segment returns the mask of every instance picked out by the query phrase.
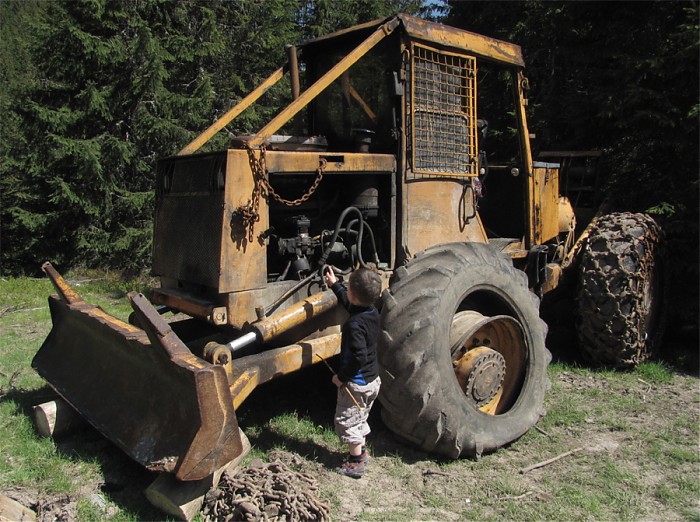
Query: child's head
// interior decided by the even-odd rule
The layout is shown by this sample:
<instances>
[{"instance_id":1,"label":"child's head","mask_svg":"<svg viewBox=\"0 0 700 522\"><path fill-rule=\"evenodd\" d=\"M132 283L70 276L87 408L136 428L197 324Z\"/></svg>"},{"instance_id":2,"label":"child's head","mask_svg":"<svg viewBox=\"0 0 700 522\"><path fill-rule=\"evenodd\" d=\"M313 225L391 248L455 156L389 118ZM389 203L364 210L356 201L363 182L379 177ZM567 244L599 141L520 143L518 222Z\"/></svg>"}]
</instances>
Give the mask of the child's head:
<instances>
[{"instance_id":1,"label":"child's head","mask_svg":"<svg viewBox=\"0 0 700 522\"><path fill-rule=\"evenodd\" d=\"M360 268L350 274L348 285L349 291L355 304L362 306L372 306L378 298L381 292L381 279L378 273L372 270L365 268Z\"/></svg>"}]
</instances>

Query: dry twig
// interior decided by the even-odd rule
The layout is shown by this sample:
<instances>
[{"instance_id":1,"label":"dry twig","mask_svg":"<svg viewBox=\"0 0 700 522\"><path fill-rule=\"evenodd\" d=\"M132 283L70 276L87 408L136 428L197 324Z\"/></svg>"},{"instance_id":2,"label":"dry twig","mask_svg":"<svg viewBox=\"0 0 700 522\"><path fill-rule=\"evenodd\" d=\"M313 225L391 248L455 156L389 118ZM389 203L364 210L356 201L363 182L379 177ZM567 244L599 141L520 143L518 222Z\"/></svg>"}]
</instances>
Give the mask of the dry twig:
<instances>
[{"instance_id":1,"label":"dry twig","mask_svg":"<svg viewBox=\"0 0 700 522\"><path fill-rule=\"evenodd\" d=\"M520 500L534 494L534 492L532 491L528 491L523 494L515 496L510 496L496 497L492 500L499 501L516 500Z\"/></svg>"},{"instance_id":2,"label":"dry twig","mask_svg":"<svg viewBox=\"0 0 700 522\"><path fill-rule=\"evenodd\" d=\"M450 476L450 474L445 472L440 471L431 469L427 469L423 471L423 475L431 475Z\"/></svg>"},{"instance_id":3,"label":"dry twig","mask_svg":"<svg viewBox=\"0 0 700 522\"><path fill-rule=\"evenodd\" d=\"M544 430L536 425L533 427L540 433L546 436L551 438L551 435L549 434Z\"/></svg>"},{"instance_id":4,"label":"dry twig","mask_svg":"<svg viewBox=\"0 0 700 522\"><path fill-rule=\"evenodd\" d=\"M1 317L7 313L15 311L18 307L14 305L9 305L11 306L4 307L0 309L0 317Z\"/></svg>"},{"instance_id":5,"label":"dry twig","mask_svg":"<svg viewBox=\"0 0 700 522\"><path fill-rule=\"evenodd\" d=\"M20 370L15 371L10 377L7 386L7 390L4 386L0 386L0 396L4 395L8 392L14 389L16 381L22 372L21 368ZM7 377L5 373L0 372L1 377Z\"/></svg>"},{"instance_id":6,"label":"dry twig","mask_svg":"<svg viewBox=\"0 0 700 522\"><path fill-rule=\"evenodd\" d=\"M535 464L531 466L520 469L520 474L525 474L533 470L546 466L575 453L583 450L583 447L579 447L575 449L562 454L555 457L539 463Z\"/></svg>"}]
</instances>

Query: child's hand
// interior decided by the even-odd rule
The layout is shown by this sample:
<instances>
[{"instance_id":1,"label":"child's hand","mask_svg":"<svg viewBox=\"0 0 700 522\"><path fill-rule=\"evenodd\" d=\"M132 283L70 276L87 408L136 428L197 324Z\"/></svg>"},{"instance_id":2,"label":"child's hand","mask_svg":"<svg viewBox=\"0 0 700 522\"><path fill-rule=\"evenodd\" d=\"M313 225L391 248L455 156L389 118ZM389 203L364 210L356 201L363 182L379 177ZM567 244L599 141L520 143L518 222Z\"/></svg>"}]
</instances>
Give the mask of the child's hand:
<instances>
[{"instance_id":1,"label":"child's hand","mask_svg":"<svg viewBox=\"0 0 700 522\"><path fill-rule=\"evenodd\" d=\"M332 382L339 388L341 387L343 383L342 382L337 375L338 374L334 374L332 378Z\"/></svg>"},{"instance_id":2,"label":"child's hand","mask_svg":"<svg viewBox=\"0 0 700 522\"><path fill-rule=\"evenodd\" d=\"M324 278L325 284L329 287L333 285L337 280L332 268L330 266L326 266L325 269L324 274Z\"/></svg>"}]
</instances>

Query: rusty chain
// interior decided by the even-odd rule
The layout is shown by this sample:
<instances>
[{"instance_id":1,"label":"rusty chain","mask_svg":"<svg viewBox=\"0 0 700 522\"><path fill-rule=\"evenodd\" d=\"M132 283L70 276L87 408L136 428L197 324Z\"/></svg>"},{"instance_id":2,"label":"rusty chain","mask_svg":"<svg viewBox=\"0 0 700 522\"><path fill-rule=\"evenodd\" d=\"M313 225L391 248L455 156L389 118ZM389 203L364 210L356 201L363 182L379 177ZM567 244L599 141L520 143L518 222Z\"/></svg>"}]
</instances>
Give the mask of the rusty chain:
<instances>
[{"instance_id":1,"label":"rusty chain","mask_svg":"<svg viewBox=\"0 0 700 522\"><path fill-rule=\"evenodd\" d=\"M294 471L280 461L266 464L254 460L251 466L240 471L234 475L224 474L218 485L206 494L202 510L203 519L207 522L213 522L233 520L292 521L323 521L330 520L330 504L319 497L318 484L311 475Z\"/></svg>"},{"instance_id":2,"label":"rusty chain","mask_svg":"<svg viewBox=\"0 0 700 522\"><path fill-rule=\"evenodd\" d=\"M250 165L254 181L254 186L251 198L246 205L238 209L238 213L242 219L244 227L248 229L248 240L252 243L254 235L254 224L259 221L259 202L261 196L269 197L282 204L290 207L299 205L307 201L316 191L323 177L327 163L325 159L320 158L319 166L316 171L316 178L306 193L294 200L289 200L282 197L278 194L272 186L269 180L269 173L266 166L266 146L260 145L260 158L256 157L254 149L250 146L246 145Z\"/></svg>"}]
</instances>

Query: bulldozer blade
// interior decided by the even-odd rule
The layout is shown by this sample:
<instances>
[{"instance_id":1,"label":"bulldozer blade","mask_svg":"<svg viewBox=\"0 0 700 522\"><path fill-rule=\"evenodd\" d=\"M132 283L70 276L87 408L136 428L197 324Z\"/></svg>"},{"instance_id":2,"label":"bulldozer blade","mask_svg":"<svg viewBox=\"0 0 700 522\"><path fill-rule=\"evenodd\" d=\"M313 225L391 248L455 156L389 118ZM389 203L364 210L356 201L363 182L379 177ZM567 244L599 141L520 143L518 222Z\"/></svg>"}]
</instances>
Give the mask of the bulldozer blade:
<instances>
[{"instance_id":1,"label":"bulldozer blade","mask_svg":"<svg viewBox=\"0 0 700 522\"><path fill-rule=\"evenodd\" d=\"M178 480L198 480L206 477L241 454L243 447L224 368L213 365L193 355L141 294L130 295L135 310L145 331L115 318L79 297L71 302L51 295L49 303L53 324L51 332L33 359L32 366L45 380L93 426L132 458L150 470L174 473Z\"/></svg>"}]
</instances>

